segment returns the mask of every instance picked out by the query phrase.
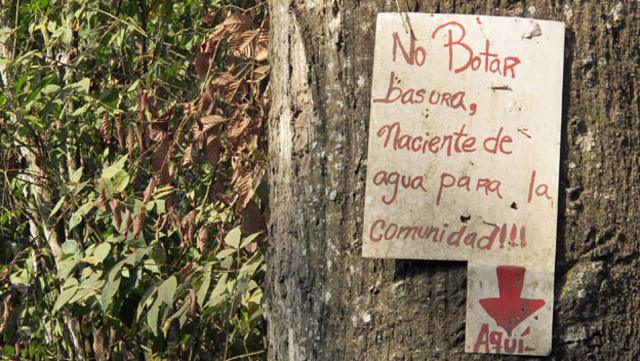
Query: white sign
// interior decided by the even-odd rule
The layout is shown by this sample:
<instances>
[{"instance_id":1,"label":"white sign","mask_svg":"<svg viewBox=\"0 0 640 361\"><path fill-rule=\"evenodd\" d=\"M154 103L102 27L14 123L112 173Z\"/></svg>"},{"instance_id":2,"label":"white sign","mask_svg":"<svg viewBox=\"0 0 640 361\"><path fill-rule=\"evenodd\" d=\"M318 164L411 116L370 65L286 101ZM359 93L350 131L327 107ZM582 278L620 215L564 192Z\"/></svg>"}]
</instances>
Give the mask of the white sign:
<instances>
[{"instance_id":1,"label":"white sign","mask_svg":"<svg viewBox=\"0 0 640 361\"><path fill-rule=\"evenodd\" d=\"M363 257L372 257L469 261L466 336L466 352L543 355L550 353L552 321L562 92L564 23L530 19L463 15L400 13L378 14L374 59L363 239Z\"/></svg>"}]
</instances>

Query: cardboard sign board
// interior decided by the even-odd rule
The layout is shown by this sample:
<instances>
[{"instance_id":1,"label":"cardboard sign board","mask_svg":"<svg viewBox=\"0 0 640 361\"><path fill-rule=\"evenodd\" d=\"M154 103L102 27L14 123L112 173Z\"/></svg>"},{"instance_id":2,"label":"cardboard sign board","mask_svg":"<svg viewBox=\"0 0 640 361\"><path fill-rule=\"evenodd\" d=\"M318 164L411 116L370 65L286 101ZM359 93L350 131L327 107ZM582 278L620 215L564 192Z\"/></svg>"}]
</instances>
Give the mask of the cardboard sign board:
<instances>
[{"instance_id":1,"label":"cardboard sign board","mask_svg":"<svg viewBox=\"0 0 640 361\"><path fill-rule=\"evenodd\" d=\"M550 353L552 320L563 70L564 23L521 18L409 13L380 13L377 20L371 102L362 256L369 257L468 261L468 289L466 325L466 352L543 355Z\"/></svg>"}]
</instances>

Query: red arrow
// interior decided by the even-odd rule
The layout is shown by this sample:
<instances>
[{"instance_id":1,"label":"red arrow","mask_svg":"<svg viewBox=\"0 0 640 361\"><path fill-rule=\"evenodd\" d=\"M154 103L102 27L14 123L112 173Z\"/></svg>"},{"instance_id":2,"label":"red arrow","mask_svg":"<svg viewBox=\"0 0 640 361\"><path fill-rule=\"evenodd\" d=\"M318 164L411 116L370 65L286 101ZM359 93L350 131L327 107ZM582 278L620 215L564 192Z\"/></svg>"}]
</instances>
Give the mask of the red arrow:
<instances>
[{"instance_id":1,"label":"red arrow","mask_svg":"<svg viewBox=\"0 0 640 361\"><path fill-rule=\"evenodd\" d=\"M489 315L496 321L497 325L505 329L510 336L513 329L519 324L539 309L544 306L545 301L541 299L524 299L520 297L522 291L524 278L526 270L524 267L514 266L497 266L496 271L498 280L500 297L496 298L487 298L478 300L481 305Z\"/></svg>"}]
</instances>

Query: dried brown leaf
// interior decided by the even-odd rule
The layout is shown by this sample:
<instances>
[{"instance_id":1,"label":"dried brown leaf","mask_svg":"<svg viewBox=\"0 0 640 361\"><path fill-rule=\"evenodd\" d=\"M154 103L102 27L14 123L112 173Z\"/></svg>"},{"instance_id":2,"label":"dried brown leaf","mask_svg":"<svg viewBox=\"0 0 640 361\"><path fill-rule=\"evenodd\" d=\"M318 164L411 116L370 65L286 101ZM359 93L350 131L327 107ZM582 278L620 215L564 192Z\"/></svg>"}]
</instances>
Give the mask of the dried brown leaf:
<instances>
[{"instance_id":1,"label":"dried brown leaf","mask_svg":"<svg viewBox=\"0 0 640 361\"><path fill-rule=\"evenodd\" d=\"M254 79L254 80L258 81L263 79L268 75L270 70L270 66L268 65L263 65L258 67L253 71Z\"/></svg>"},{"instance_id":2,"label":"dried brown leaf","mask_svg":"<svg viewBox=\"0 0 640 361\"><path fill-rule=\"evenodd\" d=\"M167 184L170 180L170 176L169 169L168 165L171 154L170 153L170 148L172 141L169 136L165 136L155 150L152 155L152 167L154 176L159 184Z\"/></svg>"},{"instance_id":3,"label":"dried brown leaf","mask_svg":"<svg viewBox=\"0 0 640 361\"><path fill-rule=\"evenodd\" d=\"M200 252L203 253L206 251L207 247L207 243L209 236L209 228L205 226L204 226L199 230L197 240L197 247Z\"/></svg>"},{"instance_id":4,"label":"dried brown leaf","mask_svg":"<svg viewBox=\"0 0 640 361\"><path fill-rule=\"evenodd\" d=\"M242 14L229 13L225 19L222 24L225 28L226 31L231 32L241 32L253 28L253 23L250 17L246 15Z\"/></svg>"},{"instance_id":5,"label":"dried brown leaf","mask_svg":"<svg viewBox=\"0 0 640 361\"><path fill-rule=\"evenodd\" d=\"M242 216L241 229L243 235L247 236L255 233L262 232L260 236L258 236L254 242L247 247L248 250L252 252L257 249L257 244L266 238L266 223L263 215L256 203L252 199L247 205Z\"/></svg>"},{"instance_id":6,"label":"dried brown leaf","mask_svg":"<svg viewBox=\"0 0 640 361\"><path fill-rule=\"evenodd\" d=\"M133 226L134 238L138 238L143 230L145 217L144 209L141 209L139 213L136 217L133 223Z\"/></svg>"},{"instance_id":7,"label":"dried brown leaf","mask_svg":"<svg viewBox=\"0 0 640 361\"><path fill-rule=\"evenodd\" d=\"M156 220L154 228L158 230L171 230L178 231L179 229L180 221L178 217L170 209L170 211L159 216Z\"/></svg>"},{"instance_id":8,"label":"dried brown leaf","mask_svg":"<svg viewBox=\"0 0 640 361\"><path fill-rule=\"evenodd\" d=\"M257 43L257 48L253 59L259 62L266 61L268 57L268 47L269 33L268 26L260 29L260 32Z\"/></svg>"},{"instance_id":9,"label":"dried brown leaf","mask_svg":"<svg viewBox=\"0 0 640 361\"><path fill-rule=\"evenodd\" d=\"M214 29L207 37L208 42L207 46L207 51L213 51L218 42L219 42L223 39L224 35L227 31L227 30L224 25L225 24L218 24Z\"/></svg>"},{"instance_id":10,"label":"dried brown leaf","mask_svg":"<svg viewBox=\"0 0 640 361\"><path fill-rule=\"evenodd\" d=\"M259 62L262 62L267 60L268 58L268 48L265 46L258 46L257 50L255 54L254 59Z\"/></svg>"},{"instance_id":11,"label":"dried brown leaf","mask_svg":"<svg viewBox=\"0 0 640 361\"><path fill-rule=\"evenodd\" d=\"M229 71L227 71L222 73L217 76L213 83L215 90L219 97L223 98L227 103L233 103L243 83L243 79L239 79L233 74Z\"/></svg>"},{"instance_id":12,"label":"dried brown leaf","mask_svg":"<svg viewBox=\"0 0 640 361\"><path fill-rule=\"evenodd\" d=\"M256 152L259 146L258 141L258 135L254 134L251 135L245 138L245 145L248 151L253 154Z\"/></svg>"},{"instance_id":13,"label":"dried brown leaf","mask_svg":"<svg viewBox=\"0 0 640 361\"><path fill-rule=\"evenodd\" d=\"M147 186L143 195L143 203L147 203L153 194L155 188L158 182L157 178L152 176Z\"/></svg>"},{"instance_id":14,"label":"dried brown leaf","mask_svg":"<svg viewBox=\"0 0 640 361\"><path fill-rule=\"evenodd\" d=\"M180 280L183 281L193 272L194 266L193 262L190 262L188 263L180 269L179 273L180 277Z\"/></svg>"},{"instance_id":15,"label":"dried brown leaf","mask_svg":"<svg viewBox=\"0 0 640 361\"><path fill-rule=\"evenodd\" d=\"M107 198L104 192L105 191L101 191L98 196L95 203L96 208L100 210L101 211L105 211L106 207Z\"/></svg>"},{"instance_id":16,"label":"dried brown leaf","mask_svg":"<svg viewBox=\"0 0 640 361\"><path fill-rule=\"evenodd\" d=\"M200 122L202 123L203 131L206 132L221 124L223 124L227 121L223 116L219 115L215 114L217 115L211 115L201 118Z\"/></svg>"},{"instance_id":17,"label":"dried brown leaf","mask_svg":"<svg viewBox=\"0 0 640 361\"><path fill-rule=\"evenodd\" d=\"M228 134L231 139L235 139L245 134L245 133L251 124L251 118L244 116L239 119L237 118L233 121Z\"/></svg>"},{"instance_id":18,"label":"dried brown leaf","mask_svg":"<svg viewBox=\"0 0 640 361\"><path fill-rule=\"evenodd\" d=\"M97 361L102 361L108 359L108 353L106 345L106 338L104 332L103 326L93 330L93 350Z\"/></svg>"},{"instance_id":19,"label":"dried brown leaf","mask_svg":"<svg viewBox=\"0 0 640 361\"><path fill-rule=\"evenodd\" d=\"M145 140L144 135L141 129L136 125L134 125L136 135L141 154L145 154L146 152L147 147L145 143Z\"/></svg>"},{"instance_id":20,"label":"dried brown leaf","mask_svg":"<svg viewBox=\"0 0 640 361\"><path fill-rule=\"evenodd\" d=\"M235 56L249 58L253 58L256 52L258 45L258 41L260 33L260 29L254 29L252 30L248 30L241 33L232 37L229 42L229 49L231 53Z\"/></svg>"},{"instance_id":21,"label":"dried brown leaf","mask_svg":"<svg viewBox=\"0 0 640 361\"><path fill-rule=\"evenodd\" d=\"M213 99L214 88L212 85L208 85L205 89L205 92L200 95L198 103L198 110L205 113L209 113L211 109L210 108L212 107Z\"/></svg>"},{"instance_id":22,"label":"dried brown leaf","mask_svg":"<svg viewBox=\"0 0 640 361\"><path fill-rule=\"evenodd\" d=\"M214 23L216 19L216 13L214 12L212 13L210 13L203 15L202 20L204 24L208 26L212 26Z\"/></svg>"},{"instance_id":23,"label":"dried brown leaf","mask_svg":"<svg viewBox=\"0 0 640 361\"><path fill-rule=\"evenodd\" d=\"M195 218L197 215L197 210L195 209L193 210L191 210L181 221L181 225L182 227L186 227L187 225L195 222Z\"/></svg>"},{"instance_id":24,"label":"dried brown leaf","mask_svg":"<svg viewBox=\"0 0 640 361\"><path fill-rule=\"evenodd\" d=\"M216 167L218 163L220 156L220 149L221 145L220 138L214 135L212 135L207 138L206 152L207 154L207 159L211 165L211 166Z\"/></svg>"},{"instance_id":25,"label":"dried brown leaf","mask_svg":"<svg viewBox=\"0 0 640 361\"><path fill-rule=\"evenodd\" d=\"M198 52L195 58L195 67L196 73L199 79L204 79L206 75L209 70L210 62L211 57L212 58L213 54L209 52Z\"/></svg>"},{"instance_id":26,"label":"dried brown leaf","mask_svg":"<svg viewBox=\"0 0 640 361\"><path fill-rule=\"evenodd\" d=\"M197 302L197 296L195 288L191 288L189 293L190 297L190 308L188 313L189 317L194 318L196 314L198 305Z\"/></svg>"},{"instance_id":27,"label":"dried brown leaf","mask_svg":"<svg viewBox=\"0 0 640 361\"><path fill-rule=\"evenodd\" d=\"M116 228L119 229L121 225L121 217L120 204L116 199L112 199L109 203L113 216L113 218Z\"/></svg>"},{"instance_id":28,"label":"dried brown leaf","mask_svg":"<svg viewBox=\"0 0 640 361\"><path fill-rule=\"evenodd\" d=\"M102 138L105 143L109 143L111 140L111 120L106 112L103 116L101 123L100 130Z\"/></svg>"},{"instance_id":29,"label":"dried brown leaf","mask_svg":"<svg viewBox=\"0 0 640 361\"><path fill-rule=\"evenodd\" d=\"M124 149L125 145L124 129L123 127L122 120L120 116L116 116L115 121L117 136L118 145L120 149Z\"/></svg>"},{"instance_id":30,"label":"dried brown leaf","mask_svg":"<svg viewBox=\"0 0 640 361\"><path fill-rule=\"evenodd\" d=\"M183 238L182 237L182 242L183 246L187 246L191 244L193 236L195 225L195 220L198 210L194 209L187 214L182 220L180 224L180 227Z\"/></svg>"},{"instance_id":31,"label":"dried brown leaf","mask_svg":"<svg viewBox=\"0 0 640 361\"><path fill-rule=\"evenodd\" d=\"M151 140L156 142L160 141L166 136L167 132L168 131L161 129L163 128L161 122L157 121L151 121L147 126L147 131Z\"/></svg>"},{"instance_id":32,"label":"dried brown leaf","mask_svg":"<svg viewBox=\"0 0 640 361\"><path fill-rule=\"evenodd\" d=\"M240 174L238 178L235 181L235 187L237 190L238 194L236 202L236 213L242 213L249 202L254 193L253 183L253 177L250 171L245 172Z\"/></svg>"},{"instance_id":33,"label":"dried brown leaf","mask_svg":"<svg viewBox=\"0 0 640 361\"><path fill-rule=\"evenodd\" d=\"M147 124L147 126L144 132L143 133L143 139L145 147L145 149L149 149L152 145L151 133L151 129Z\"/></svg>"},{"instance_id":34,"label":"dried brown leaf","mask_svg":"<svg viewBox=\"0 0 640 361\"><path fill-rule=\"evenodd\" d=\"M0 334L3 334L5 329L7 328L10 323L13 314L14 304L13 302L14 296L11 292L3 301L2 306L2 318L0 321Z\"/></svg>"},{"instance_id":35,"label":"dried brown leaf","mask_svg":"<svg viewBox=\"0 0 640 361\"><path fill-rule=\"evenodd\" d=\"M148 93L145 91L143 91L139 99L139 112L144 113L147 108L149 101Z\"/></svg>"},{"instance_id":36,"label":"dried brown leaf","mask_svg":"<svg viewBox=\"0 0 640 361\"><path fill-rule=\"evenodd\" d=\"M143 118L140 120L144 120L144 115L145 111L148 111L153 117L157 117L156 97L148 92L149 91L144 90L140 96L139 103L139 108L138 112L142 115Z\"/></svg>"},{"instance_id":37,"label":"dried brown leaf","mask_svg":"<svg viewBox=\"0 0 640 361\"><path fill-rule=\"evenodd\" d=\"M131 211L128 208L125 212L125 215L124 222L121 229L121 233L125 238L128 234L128 232L130 227L133 222L132 215Z\"/></svg>"},{"instance_id":38,"label":"dried brown leaf","mask_svg":"<svg viewBox=\"0 0 640 361\"><path fill-rule=\"evenodd\" d=\"M183 155L183 161L182 163L183 167L187 168L193 164L193 147L194 146L190 145L186 147L186 148Z\"/></svg>"},{"instance_id":39,"label":"dried brown leaf","mask_svg":"<svg viewBox=\"0 0 640 361\"><path fill-rule=\"evenodd\" d=\"M173 179L176 174L177 174L178 170L178 164L176 163L171 163L170 167L169 168L169 179Z\"/></svg>"},{"instance_id":40,"label":"dried brown leaf","mask_svg":"<svg viewBox=\"0 0 640 361\"><path fill-rule=\"evenodd\" d=\"M136 143L135 137L136 137L135 133L135 129L133 125L128 126L128 133L126 139L126 145L130 156L134 154L135 148L135 141Z\"/></svg>"}]
</instances>

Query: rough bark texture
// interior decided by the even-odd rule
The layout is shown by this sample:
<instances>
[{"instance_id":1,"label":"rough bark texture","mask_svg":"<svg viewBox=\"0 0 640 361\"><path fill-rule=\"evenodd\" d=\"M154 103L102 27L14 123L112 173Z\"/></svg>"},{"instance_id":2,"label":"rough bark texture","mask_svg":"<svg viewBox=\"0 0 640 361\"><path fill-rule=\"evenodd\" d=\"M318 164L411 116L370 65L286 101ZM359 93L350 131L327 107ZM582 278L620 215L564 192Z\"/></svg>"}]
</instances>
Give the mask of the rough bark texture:
<instances>
[{"instance_id":1,"label":"rough bark texture","mask_svg":"<svg viewBox=\"0 0 640 361\"><path fill-rule=\"evenodd\" d=\"M608 1L404 1L351 1L271 0L272 25L273 102L270 126L271 247L268 257L268 311L269 359L274 360L479 360L512 359L516 357L464 354L464 333L466 276L465 263L363 259L360 255L372 59L376 12L401 10L533 17L563 21L567 24L563 113L563 134L555 296L553 353L548 359L607 360L640 359L640 221L640 171L640 82L640 3Z\"/></svg>"}]
</instances>

